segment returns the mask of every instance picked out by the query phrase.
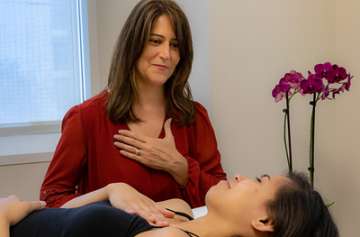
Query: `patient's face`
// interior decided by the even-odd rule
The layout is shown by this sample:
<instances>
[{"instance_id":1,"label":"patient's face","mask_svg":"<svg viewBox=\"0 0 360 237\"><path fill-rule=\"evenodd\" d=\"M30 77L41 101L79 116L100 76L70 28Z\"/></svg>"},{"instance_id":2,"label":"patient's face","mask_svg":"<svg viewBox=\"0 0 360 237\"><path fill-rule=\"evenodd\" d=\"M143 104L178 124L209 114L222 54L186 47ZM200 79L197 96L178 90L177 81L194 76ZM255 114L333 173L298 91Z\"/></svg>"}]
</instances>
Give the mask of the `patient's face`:
<instances>
[{"instance_id":1,"label":"patient's face","mask_svg":"<svg viewBox=\"0 0 360 237\"><path fill-rule=\"evenodd\" d=\"M277 190L285 184L290 184L291 181L287 178L283 176L272 176L264 175L256 179L251 179L247 177L237 176L227 181L221 181L210 189L206 197L206 200L209 210L211 209L224 217L233 220L244 220L249 221L253 218L266 214L266 206L268 202L274 198Z\"/></svg>"}]
</instances>

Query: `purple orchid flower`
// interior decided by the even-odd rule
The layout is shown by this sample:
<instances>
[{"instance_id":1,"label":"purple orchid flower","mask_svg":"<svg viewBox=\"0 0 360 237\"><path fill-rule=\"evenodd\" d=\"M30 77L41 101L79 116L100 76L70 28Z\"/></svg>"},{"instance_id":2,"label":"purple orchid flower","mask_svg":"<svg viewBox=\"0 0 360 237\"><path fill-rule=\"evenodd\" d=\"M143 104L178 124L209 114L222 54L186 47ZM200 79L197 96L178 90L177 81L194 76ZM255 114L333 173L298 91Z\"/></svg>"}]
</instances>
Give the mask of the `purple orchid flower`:
<instances>
[{"instance_id":1,"label":"purple orchid flower","mask_svg":"<svg viewBox=\"0 0 360 237\"><path fill-rule=\"evenodd\" d=\"M300 86L300 82L305 79L304 78L302 74L298 72L294 71L290 71L290 72L285 74L280 80L278 84L276 85L272 91L272 95L275 99L276 103L277 102L283 99L286 94L291 95L295 93L299 90Z\"/></svg>"},{"instance_id":2,"label":"purple orchid flower","mask_svg":"<svg viewBox=\"0 0 360 237\"><path fill-rule=\"evenodd\" d=\"M331 63L327 62L323 64L319 64L315 65L314 70L315 70L315 74L321 77L326 79L330 84L339 82L347 78L348 75L345 68L339 66L335 64L332 65Z\"/></svg>"},{"instance_id":3,"label":"purple orchid flower","mask_svg":"<svg viewBox=\"0 0 360 237\"><path fill-rule=\"evenodd\" d=\"M345 89L347 91L349 91L351 84L352 75L351 77L350 74L349 74L347 78L348 78L347 82L344 83Z\"/></svg>"},{"instance_id":4,"label":"purple orchid flower","mask_svg":"<svg viewBox=\"0 0 360 237\"><path fill-rule=\"evenodd\" d=\"M315 65L314 70L315 70L315 74L319 75L321 77L326 77L324 78L328 77L329 73L332 71L332 67L331 63L327 62L323 64L319 64Z\"/></svg>"},{"instance_id":5,"label":"purple orchid flower","mask_svg":"<svg viewBox=\"0 0 360 237\"><path fill-rule=\"evenodd\" d=\"M350 90L351 84L351 80L353 76L347 73L346 69L330 62L326 62L322 64L318 64L314 66L314 72L309 71L306 80L302 74L295 71L288 72L281 78L279 82L272 91L272 95L275 99L276 103L286 97L286 108L283 109L284 115L284 143L289 170L292 173L292 157L290 123L290 102L291 96L300 91L301 95L311 94L313 99L309 102L312 107L310 137L310 155L309 164L310 180L313 187L314 181L314 155L315 145L314 147L315 139L315 118L317 102L321 99L323 100L328 99L334 99L339 94Z\"/></svg>"},{"instance_id":6,"label":"purple orchid flower","mask_svg":"<svg viewBox=\"0 0 360 237\"><path fill-rule=\"evenodd\" d=\"M301 81L300 86L300 91L302 95L315 93L317 92L319 93L323 91L325 87L322 80L321 76L318 74L312 74L310 71L308 77L306 80Z\"/></svg>"}]
</instances>

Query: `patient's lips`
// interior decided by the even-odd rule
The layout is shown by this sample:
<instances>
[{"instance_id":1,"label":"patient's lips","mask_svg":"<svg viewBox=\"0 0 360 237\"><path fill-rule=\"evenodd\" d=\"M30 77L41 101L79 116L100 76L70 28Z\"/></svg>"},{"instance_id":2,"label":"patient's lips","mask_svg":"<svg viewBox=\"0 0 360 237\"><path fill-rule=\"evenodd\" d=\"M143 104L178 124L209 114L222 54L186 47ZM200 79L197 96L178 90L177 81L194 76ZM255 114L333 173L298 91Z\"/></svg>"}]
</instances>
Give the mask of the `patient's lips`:
<instances>
[{"instance_id":1,"label":"patient's lips","mask_svg":"<svg viewBox=\"0 0 360 237\"><path fill-rule=\"evenodd\" d=\"M229 189L231 188L231 182L228 180L226 180L226 183Z\"/></svg>"},{"instance_id":2,"label":"patient's lips","mask_svg":"<svg viewBox=\"0 0 360 237\"><path fill-rule=\"evenodd\" d=\"M222 180L220 181L219 181L217 185L219 185L223 187L225 187L229 189L231 188L231 185L229 181L227 180Z\"/></svg>"}]
</instances>

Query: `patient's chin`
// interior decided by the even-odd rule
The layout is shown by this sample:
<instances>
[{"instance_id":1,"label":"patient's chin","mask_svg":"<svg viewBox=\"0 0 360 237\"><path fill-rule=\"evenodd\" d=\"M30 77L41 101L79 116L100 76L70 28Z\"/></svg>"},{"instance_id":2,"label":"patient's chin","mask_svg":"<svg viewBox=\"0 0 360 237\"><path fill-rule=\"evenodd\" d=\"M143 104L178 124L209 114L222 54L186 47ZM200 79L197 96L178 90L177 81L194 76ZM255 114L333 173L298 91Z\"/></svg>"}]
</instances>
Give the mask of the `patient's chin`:
<instances>
[{"instance_id":1,"label":"patient's chin","mask_svg":"<svg viewBox=\"0 0 360 237\"><path fill-rule=\"evenodd\" d=\"M216 203L220 201L218 200L221 199L221 196L219 196L220 190L221 192L221 187L218 185L213 185L208 191L205 197L205 203L208 208L212 208L211 207L218 204Z\"/></svg>"}]
</instances>

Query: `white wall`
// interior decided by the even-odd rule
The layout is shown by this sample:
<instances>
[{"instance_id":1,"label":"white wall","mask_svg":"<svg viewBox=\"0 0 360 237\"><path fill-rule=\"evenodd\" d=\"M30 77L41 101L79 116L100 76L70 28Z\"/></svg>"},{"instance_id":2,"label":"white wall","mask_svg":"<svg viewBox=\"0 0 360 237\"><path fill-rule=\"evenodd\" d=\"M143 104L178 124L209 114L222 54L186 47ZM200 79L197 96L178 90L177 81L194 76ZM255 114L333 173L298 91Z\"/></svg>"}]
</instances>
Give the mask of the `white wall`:
<instances>
[{"instance_id":1,"label":"white wall","mask_svg":"<svg viewBox=\"0 0 360 237\"><path fill-rule=\"evenodd\" d=\"M359 136L360 128L360 108L359 104L360 100L360 44L360 14L359 16L360 2L357 0L336 0L333 15L336 20L334 25L336 30L335 43L332 47L335 51L334 60L340 64L346 66L354 76L353 84L349 93L339 96L333 103L329 101L321 105L319 116L319 135L318 164L323 170L319 175L320 182L318 186L322 190L336 202L333 209L342 232L342 236L358 236L357 232L360 222L358 215L360 212L360 178L359 174L360 162L360 140ZM330 183L329 187L325 186L324 183Z\"/></svg>"},{"instance_id":2,"label":"white wall","mask_svg":"<svg viewBox=\"0 0 360 237\"><path fill-rule=\"evenodd\" d=\"M272 89L285 72L295 69L303 72L317 62L321 62L330 57L329 49L333 42L331 41L333 33L332 26L328 21L327 12L329 11L328 0L318 1L260 1L254 0L242 1L211 1L210 20L211 77L213 115L224 158L224 164L228 167L230 173L239 172L254 176L258 172L280 172L286 167L282 142L282 113L283 103L276 104L271 96ZM303 98L295 98L292 110L292 126L298 130L293 134L294 152L298 159L295 160L297 166L304 166L303 157L307 156L307 129L308 123L306 114L308 107ZM258 164L264 165L261 169Z\"/></svg>"},{"instance_id":3,"label":"white wall","mask_svg":"<svg viewBox=\"0 0 360 237\"><path fill-rule=\"evenodd\" d=\"M19 197L25 200L37 200L39 197L39 192L42 180L48 166L48 162L40 162L40 163L17 165L0 166L0 197L7 196L11 194L15 194Z\"/></svg>"},{"instance_id":4,"label":"white wall","mask_svg":"<svg viewBox=\"0 0 360 237\"><path fill-rule=\"evenodd\" d=\"M278 0L195 0L178 0L188 14L194 35L195 55L194 69L190 79L195 97L207 106L216 131L225 169L231 174L237 173L253 176L266 172L271 174L286 171L286 166L282 140L282 113L283 103L276 104L271 97L271 90L283 74L292 69L304 72L317 63L329 60L345 66L356 76L350 93L341 95L334 101L321 102L317 109L316 148L316 187L323 193L327 200L336 202L331 209L338 223L342 236L356 236L357 231L360 194L360 178L357 170L360 166L360 140L358 136L360 129L360 110L357 104L360 99L360 87L358 82L360 75L360 67L358 63L360 55L360 17L357 10L360 6L360 2L356 0L294 0L290 1ZM136 4L135 0L89 0L90 22L91 26L90 39L92 59L93 94L104 88L114 43L122 25L130 10ZM48 163L28 165L0 167L0 186L3 193L16 193L25 198L37 197L42 176ZM308 155L310 109L308 98L296 97L293 102L292 119L295 167L302 170L306 170Z\"/></svg>"}]
</instances>

